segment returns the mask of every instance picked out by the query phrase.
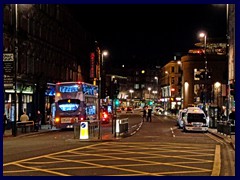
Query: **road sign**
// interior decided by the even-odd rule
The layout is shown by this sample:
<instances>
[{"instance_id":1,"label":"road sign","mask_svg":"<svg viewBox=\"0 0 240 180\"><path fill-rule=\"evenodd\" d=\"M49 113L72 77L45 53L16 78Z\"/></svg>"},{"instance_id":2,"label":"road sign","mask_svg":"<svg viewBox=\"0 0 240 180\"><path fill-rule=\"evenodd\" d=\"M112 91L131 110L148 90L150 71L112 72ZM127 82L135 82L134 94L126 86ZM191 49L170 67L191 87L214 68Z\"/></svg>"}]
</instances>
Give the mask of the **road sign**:
<instances>
[{"instance_id":1,"label":"road sign","mask_svg":"<svg viewBox=\"0 0 240 180\"><path fill-rule=\"evenodd\" d=\"M89 139L88 126L88 122L81 122L80 125L80 139Z\"/></svg>"}]
</instances>

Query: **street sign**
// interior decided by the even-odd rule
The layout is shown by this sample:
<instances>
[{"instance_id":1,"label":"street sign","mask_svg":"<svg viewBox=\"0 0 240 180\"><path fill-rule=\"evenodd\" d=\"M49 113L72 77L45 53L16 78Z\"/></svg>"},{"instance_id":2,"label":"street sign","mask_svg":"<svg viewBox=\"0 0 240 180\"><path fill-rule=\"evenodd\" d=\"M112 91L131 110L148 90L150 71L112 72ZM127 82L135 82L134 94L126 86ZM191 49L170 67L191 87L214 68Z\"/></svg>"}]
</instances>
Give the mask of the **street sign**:
<instances>
[{"instance_id":1,"label":"street sign","mask_svg":"<svg viewBox=\"0 0 240 180\"><path fill-rule=\"evenodd\" d=\"M13 89L14 84L13 81L14 83L13 78L14 77L10 76L4 75L4 88L7 89Z\"/></svg>"},{"instance_id":2,"label":"street sign","mask_svg":"<svg viewBox=\"0 0 240 180\"><path fill-rule=\"evenodd\" d=\"M12 75L13 77L14 71L14 57L13 53L4 53L3 56L3 61L4 71L4 75Z\"/></svg>"},{"instance_id":3,"label":"street sign","mask_svg":"<svg viewBox=\"0 0 240 180\"><path fill-rule=\"evenodd\" d=\"M13 89L14 85L14 54L12 53L3 53L3 61L4 77L4 88L7 89Z\"/></svg>"},{"instance_id":4,"label":"street sign","mask_svg":"<svg viewBox=\"0 0 240 180\"><path fill-rule=\"evenodd\" d=\"M88 139L89 137L88 126L88 122L81 122L80 125L80 139Z\"/></svg>"}]
</instances>

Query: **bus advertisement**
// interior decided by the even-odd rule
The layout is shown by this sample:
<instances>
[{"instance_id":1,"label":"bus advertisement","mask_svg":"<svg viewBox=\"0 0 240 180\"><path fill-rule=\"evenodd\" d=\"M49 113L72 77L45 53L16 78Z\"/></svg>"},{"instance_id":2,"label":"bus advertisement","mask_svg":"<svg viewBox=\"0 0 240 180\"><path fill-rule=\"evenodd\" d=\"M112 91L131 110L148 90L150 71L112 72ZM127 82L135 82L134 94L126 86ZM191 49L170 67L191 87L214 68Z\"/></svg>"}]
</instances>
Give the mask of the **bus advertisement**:
<instances>
[{"instance_id":1,"label":"bus advertisement","mask_svg":"<svg viewBox=\"0 0 240 180\"><path fill-rule=\"evenodd\" d=\"M98 87L94 85L83 82L60 82L56 84L55 105L56 110L55 115L54 124L56 128L73 128L75 124L80 124L81 121L88 120L94 120L98 119L99 108L98 95Z\"/></svg>"}]
</instances>

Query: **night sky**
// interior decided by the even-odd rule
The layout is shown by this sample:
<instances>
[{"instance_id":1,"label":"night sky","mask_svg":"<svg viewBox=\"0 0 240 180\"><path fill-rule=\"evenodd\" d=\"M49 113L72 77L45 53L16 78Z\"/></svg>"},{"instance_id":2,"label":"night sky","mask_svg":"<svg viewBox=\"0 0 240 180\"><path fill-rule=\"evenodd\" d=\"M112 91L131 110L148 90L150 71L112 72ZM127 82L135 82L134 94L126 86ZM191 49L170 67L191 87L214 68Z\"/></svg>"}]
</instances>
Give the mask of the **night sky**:
<instances>
[{"instance_id":1,"label":"night sky","mask_svg":"<svg viewBox=\"0 0 240 180\"><path fill-rule=\"evenodd\" d=\"M205 30L207 33L209 38L226 38L226 16L225 5L202 5L195 4L191 5L183 4L176 5L153 4L115 5L103 4L95 5L97 4L89 5L78 4L71 7L72 12L83 28L96 34L96 39L99 43L102 49L108 50L110 55L108 60L119 66L122 64L129 65L140 64L141 66L146 63L162 66L167 62L174 59L174 55L180 56L187 54L189 49L194 48L194 44L199 41L198 34L200 30Z\"/></svg>"}]
</instances>

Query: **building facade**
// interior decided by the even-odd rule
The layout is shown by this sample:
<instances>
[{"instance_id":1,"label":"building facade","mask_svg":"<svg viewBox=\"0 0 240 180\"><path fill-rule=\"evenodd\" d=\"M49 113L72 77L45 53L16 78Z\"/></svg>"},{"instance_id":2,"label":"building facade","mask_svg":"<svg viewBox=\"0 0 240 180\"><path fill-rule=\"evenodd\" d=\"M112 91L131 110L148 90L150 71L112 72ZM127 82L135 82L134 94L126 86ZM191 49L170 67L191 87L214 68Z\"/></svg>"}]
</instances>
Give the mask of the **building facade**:
<instances>
[{"instance_id":1,"label":"building facade","mask_svg":"<svg viewBox=\"0 0 240 180\"><path fill-rule=\"evenodd\" d=\"M18 120L23 111L27 111L27 113L34 120L36 111L39 110L46 116L50 109L50 104L54 102L54 97L46 92L49 88L49 83L53 84L60 81L88 81L89 73L89 56L92 46L93 36L85 31L72 17L64 5L52 4L4 4L4 11L3 36L3 55L7 57L9 54L14 56L14 62L16 67L12 73L6 76L12 77L12 83L8 84L6 79L4 79L4 96L5 100L4 111L9 119L13 122L15 111L15 82L16 84L16 119Z\"/></svg>"},{"instance_id":2,"label":"building facade","mask_svg":"<svg viewBox=\"0 0 240 180\"><path fill-rule=\"evenodd\" d=\"M180 60L173 60L171 61L161 68L160 73L160 83L161 89L160 94L161 92L161 97L160 99L161 105L164 109L165 110L181 109L182 105L182 65Z\"/></svg>"},{"instance_id":3,"label":"building facade","mask_svg":"<svg viewBox=\"0 0 240 180\"><path fill-rule=\"evenodd\" d=\"M220 107L225 103L225 99L227 95L226 91L227 79L227 68L226 70L227 63L225 55L218 55L208 54L206 58L207 58L207 65L208 73L206 78L205 73L205 58L201 55L195 54L188 54L190 55L182 56L181 60L183 72L182 80L183 84L182 88L183 92L183 108L187 108L189 104L207 104L216 105Z\"/></svg>"}]
</instances>

